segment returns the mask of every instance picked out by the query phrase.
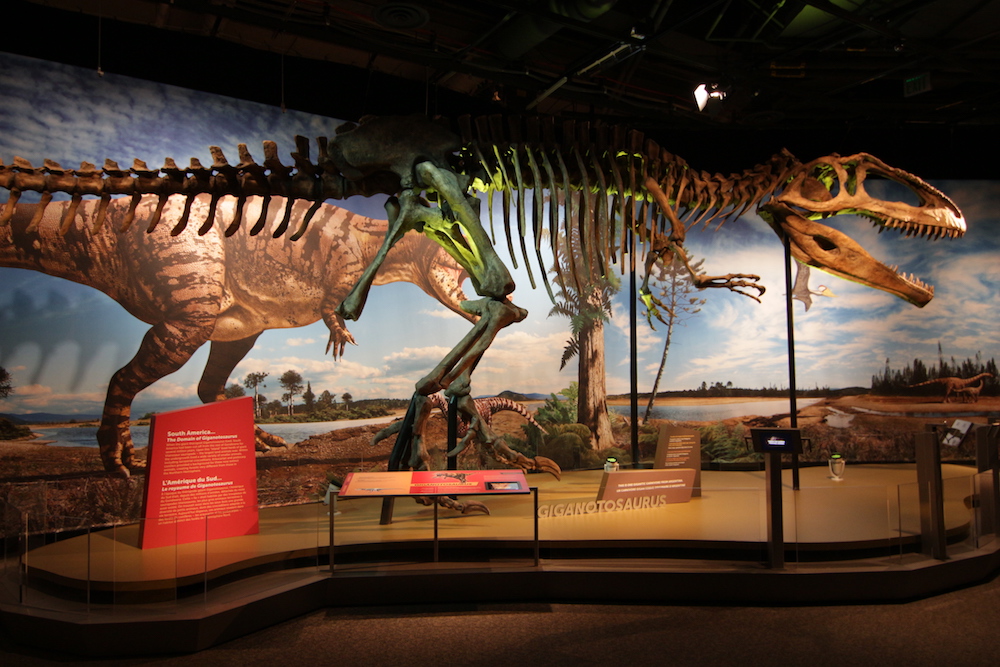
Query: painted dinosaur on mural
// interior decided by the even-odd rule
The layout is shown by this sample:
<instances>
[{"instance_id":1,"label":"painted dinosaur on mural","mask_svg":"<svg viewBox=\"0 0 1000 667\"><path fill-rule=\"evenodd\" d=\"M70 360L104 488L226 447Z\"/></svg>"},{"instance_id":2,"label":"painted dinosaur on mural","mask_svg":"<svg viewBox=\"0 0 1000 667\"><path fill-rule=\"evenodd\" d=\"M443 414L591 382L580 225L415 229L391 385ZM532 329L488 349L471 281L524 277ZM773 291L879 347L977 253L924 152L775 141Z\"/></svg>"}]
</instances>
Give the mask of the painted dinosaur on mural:
<instances>
[{"instance_id":1,"label":"painted dinosaur on mural","mask_svg":"<svg viewBox=\"0 0 1000 667\"><path fill-rule=\"evenodd\" d=\"M980 390L982 387L982 379L994 377L992 373L984 372L969 378L948 377L931 379L917 384L909 385L912 388L936 384L941 384L944 394L942 402L947 403L954 396L957 398L973 394L973 392L968 390L973 383L980 381ZM978 402L978 389L973 396Z\"/></svg>"},{"instance_id":2,"label":"painted dinosaur on mural","mask_svg":"<svg viewBox=\"0 0 1000 667\"><path fill-rule=\"evenodd\" d=\"M960 402L967 403L978 403L981 392L984 386L984 381L982 379L977 385L964 387L955 391L954 394Z\"/></svg>"},{"instance_id":3,"label":"painted dinosaur on mural","mask_svg":"<svg viewBox=\"0 0 1000 667\"><path fill-rule=\"evenodd\" d=\"M294 167L281 164L274 144L265 144L265 163L258 165L241 145L239 165L230 165L218 148L213 148L213 165L151 170L138 162L129 170L97 170L90 164L71 171L51 162L39 169L14 166L0 169L0 185L12 192L0 222L10 218L22 190L42 191L42 208L53 191L72 195L62 226L85 195L101 198L94 225L103 225L101 210L115 195L131 198L122 225L130 227L143 194L154 195L159 207L176 193L186 202L202 192L210 197L199 231L205 233L220 225L229 236L246 222L254 233L261 231L263 216L246 215L248 202L259 200L263 211L276 195L287 199L273 236L291 229L293 200L311 201L289 238L301 238L324 200L386 193L389 226L382 246L336 310L344 319L357 319L389 249L415 230L439 243L467 272L479 299L463 303L462 309L478 318L469 333L418 383L390 460L392 466L420 468L426 459L421 440L423 426L432 409L428 396L441 391L455 400L473 435L462 440L505 464L560 474L552 460L515 453L482 421L470 395L473 371L499 331L527 315L510 300L515 285L480 219L478 193L487 192L491 213L494 192L503 198L504 236L513 258L518 253L530 269L533 263L551 293L541 247L560 238L577 239L579 261L554 276L560 284L609 271L613 264L644 256L643 300L652 316L660 306L645 285L654 263L676 256L686 264L697 287L727 289L757 300L764 290L757 275L740 273L710 275L694 272L682 246L689 228L701 223L722 225L754 207L782 240L786 238L797 261L924 306L933 298L933 288L874 259L849 236L818 221L844 212L868 218L877 227L930 238L962 236L967 226L956 204L913 174L891 167L869 154L824 156L805 164L784 150L757 167L727 176L697 171L635 130L569 121L558 126L552 119L463 119L458 135L441 124L416 117L381 117L339 127L334 139L319 138L317 162L311 162L309 141L298 137ZM887 178L908 188L918 203L882 201L870 196L863 185L869 176ZM170 233L180 234L192 218L184 211ZM220 202L236 200L231 213L219 215Z\"/></svg>"},{"instance_id":4,"label":"painted dinosaur on mural","mask_svg":"<svg viewBox=\"0 0 1000 667\"><path fill-rule=\"evenodd\" d=\"M205 194L187 200L178 196L160 206L155 197L140 199L131 213L134 223L125 233L118 233L132 204L126 199L50 203L43 211L40 206L21 204L0 232L0 266L31 269L96 288L120 303L130 314L152 326L133 359L111 378L97 438L106 470L124 474L136 464L128 425L132 401L140 390L181 367L203 343L210 342L210 355L197 390L203 403L224 399L224 384L264 330L305 326L322 319L330 331L327 351L339 358L353 338L335 309L382 244L387 224L328 204L315 212L317 227L298 242L242 234L227 240L214 229L201 236L190 234L170 235L169 230L185 215L202 221L212 204ZM392 250L376 282L409 281L450 309L468 318L458 305L466 298L459 286L465 274L440 247L425 238L413 234ZM257 449L287 445L282 439L257 428ZM280 222L278 206L268 212L263 229L271 233ZM291 217L304 216L309 202L292 202ZM232 217L234 202L219 202L217 212ZM167 223L147 233L154 216ZM246 211L259 215L259 202L249 202ZM109 223L91 231L98 216L104 216Z\"/></svg>"}]
</instances>

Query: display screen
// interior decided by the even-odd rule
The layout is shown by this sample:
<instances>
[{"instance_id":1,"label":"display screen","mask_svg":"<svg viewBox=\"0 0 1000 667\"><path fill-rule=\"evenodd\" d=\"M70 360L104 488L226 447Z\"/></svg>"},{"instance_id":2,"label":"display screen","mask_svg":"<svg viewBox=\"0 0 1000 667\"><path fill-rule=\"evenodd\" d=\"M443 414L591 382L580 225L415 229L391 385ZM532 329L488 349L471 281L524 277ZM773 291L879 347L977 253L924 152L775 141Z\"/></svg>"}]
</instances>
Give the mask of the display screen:
<instances>
[{"instance_id":1,"label":"display screen","mask_svg":"<svg viewBox=\"0 0 1000 667\"><path fill-rule=\"evenodd\" d=\"M485 483L488 490L519 490L521 487L517 481L509 482L489 481Z\"/></svg>"},{"instance_id":2,"label":"display screen","mask_svg":"<svg viewBox=\"0 0 1000 667\"><path fill-rule=\"evenodd\" d=\"M754 451L762 453L800 453L802 448L801 430L789 428L755 428L750 430Z\"/></svg>"}]
</instances>

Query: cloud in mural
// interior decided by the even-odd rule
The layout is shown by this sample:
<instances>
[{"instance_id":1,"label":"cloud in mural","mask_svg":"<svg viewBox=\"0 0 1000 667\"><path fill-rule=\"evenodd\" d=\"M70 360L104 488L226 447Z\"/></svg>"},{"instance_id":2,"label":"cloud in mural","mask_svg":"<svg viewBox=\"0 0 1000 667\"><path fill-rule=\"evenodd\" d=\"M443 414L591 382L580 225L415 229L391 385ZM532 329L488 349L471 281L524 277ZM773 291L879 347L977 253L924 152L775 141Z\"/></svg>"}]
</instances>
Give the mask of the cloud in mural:
<instances>
[{"instance_id":1,"label":"cloud in mural","mask_svg":"<svg viewBox=\"0 0 1000 667\"><path fill-rule=\"evenodd\" d=\"M4 401L2 411L18 413L49 412L98 414L102 408L105 396L103 390L89 393L58 393L48 386L36 384L15 387L12 395Z\"/></svg>"}]
</instances>

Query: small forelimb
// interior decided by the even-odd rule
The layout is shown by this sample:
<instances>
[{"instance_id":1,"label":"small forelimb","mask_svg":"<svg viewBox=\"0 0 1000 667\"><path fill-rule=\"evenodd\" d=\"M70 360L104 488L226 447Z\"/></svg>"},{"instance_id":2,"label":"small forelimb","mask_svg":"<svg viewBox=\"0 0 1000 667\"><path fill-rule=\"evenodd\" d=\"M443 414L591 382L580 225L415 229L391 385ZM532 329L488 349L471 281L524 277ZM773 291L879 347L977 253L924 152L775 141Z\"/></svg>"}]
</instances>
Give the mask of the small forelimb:
<instances>
[{"instance_id":1,"label":"small forelimb","mask_svg":"<svg viewBox=\"0 0 1000 667\"><path fill-rule=\"evenodd\" d=\"M678 244L670 244L670 250L681 260L691 277L692 284L699 289L712 288L726 288L736 293L752 299L760 304L760 298L766 291L765 286L759 284L760 276L752 274L729 274L718 276L710 276L696 271L683 247ZM747 290L756 290L757 294L752 294ZM646 289L646 283L644 279L643 288Z\"/></svg>"},{"instance_id":2,"label":"small forelimb","mask_svg":"<svg viewBox=\"0 0 1000 667\"><path fill-rule=\"evenodd\" d=\"M751 274L728 274L720 276L710 276L702 274L694 278L693 283L698 289L711 288L726 288L760 303L760 298L766 291L765 286L759 284L760 276ZM756 290L756 295L744 290Z\"/></svg>"}]
</instances>

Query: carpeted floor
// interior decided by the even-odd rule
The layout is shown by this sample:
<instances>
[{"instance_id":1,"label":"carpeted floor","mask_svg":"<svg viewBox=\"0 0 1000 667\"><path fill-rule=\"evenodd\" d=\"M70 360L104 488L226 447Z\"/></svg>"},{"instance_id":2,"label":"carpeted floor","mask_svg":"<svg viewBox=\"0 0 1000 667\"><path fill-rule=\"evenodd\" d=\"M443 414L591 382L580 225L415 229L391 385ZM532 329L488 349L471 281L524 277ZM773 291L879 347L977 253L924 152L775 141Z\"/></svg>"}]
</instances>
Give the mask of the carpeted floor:
<instances>
[{"instance_id":1,"label":"carpeted floor","mask_svg":"<svg viewBox=\"0 0 1000 667\"><path fill-rule=\"evenodd\" d=\"M196 654L84 662L88 665L270 666L417 666L452 667L490 665L534 665L580 667L588 665L696 665L703 666L806 665L810 667L867 665L958 666L996 665L1000 658L1000 578L977 586L903 604L790 607L660 606L540 604L504 605L445 605L432 607L334 608L319 611ZM7 667L58 665L76 661L69 655L19 647L8 635L0 633L0 665Z\"/></svg>"}]
</instances>

